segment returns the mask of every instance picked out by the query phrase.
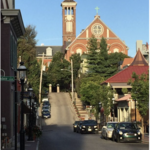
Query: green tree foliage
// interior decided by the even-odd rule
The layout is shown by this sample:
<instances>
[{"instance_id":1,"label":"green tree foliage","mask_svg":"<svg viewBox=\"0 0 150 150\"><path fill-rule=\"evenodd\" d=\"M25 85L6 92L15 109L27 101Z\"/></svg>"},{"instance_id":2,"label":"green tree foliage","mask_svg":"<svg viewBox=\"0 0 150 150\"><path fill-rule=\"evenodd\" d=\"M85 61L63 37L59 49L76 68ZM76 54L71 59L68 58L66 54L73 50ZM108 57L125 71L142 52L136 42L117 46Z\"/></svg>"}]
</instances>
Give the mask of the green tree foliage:
<instances>
[{"instance_id":1,"label":"green tree foliage","mask_svg":"<svg viewBox=\"0 0 150 150\"><path fill-rule=\"evenodd\" d=\"M109 115L110 111L110 108L112 104L112 92L114 92L110 89L111 88L104 85L100 85L104 80L104 78L97 74L90 74L90 76L88 76L82 79L80 88L81 100L85 102L86 104L86 102L91 103L89 104L95 106L96 111L95 115L97 118L99 111L99 102L101 102L105 111L104 112L105 115Z\"/></svg>"},{"instance_id":2,"label":"green tree foliage","mask_svg":"<svg viewBox=\"0 0 150 150\"><path fill-rule=\"evenodd\" d=\"M34 27L30 25L25 28L26 31L25 34L18 39L17 48L17 55L18 57L21 56L21 61L23 61L25 66L26 66L27 70L27 79L32 87L34 91L34 93L37 99L38 99L39 89L40 72L40 64L37 62L35 54L36 54L35 48L36 44L36 40L35 40L37 33L35 30L35 27Z\"/></svg>"},{"instance_id":3,"label":"green tree foliage","mask_svg":"<svg viewBox=\"0 0 150 150\"><path fill-rule=\"evenodd\" d=\"M146 74L138 75L134 72L132 75L132 78L129 83L130 85L131 83L132 87L131 93L132 99L137 101L137 106L139 111L141 115L141 116L145 116L146 115L149 108L149 74Z\"/></svg>"},{"instance_id":4,"label":"green tree foliage","mask_svg":"<svg viewBox=\"0 0 150 150\"><path fill-rule=\"evenodd\" d=\"M99 43L97 40L93 35L92 38L89 39L87 48L89 52L87 57L88 67L90 73L97 73L99 74L106 79L110 77L115 74L118 70L118 63L121 61L123 61L123 59L128 57L127 55L120 53L118 53L108 54L108 50L109 50L105 39L102 37L101 41Z\"/></svg>"},{"instance_id":5,"label":"green tree foliage","mask_svg":"<svg viewBox=\"0 0 150 150\"><path fill-rule=\"evenodd\" d=\"M56 88L57 84L61 85L60 86L60 89L64 89L69 87L68 86L71 80L71 73L69 67L70 67L70 63L66 60L65 61L63 53L59 52L57 52L54 56L52 62L51 62L46 74L47 76L45 83L46 82L48 88L49 84L53 84L51 85ZM63 69L65 70L60 70Z\"/></svg>"}]
</instances>

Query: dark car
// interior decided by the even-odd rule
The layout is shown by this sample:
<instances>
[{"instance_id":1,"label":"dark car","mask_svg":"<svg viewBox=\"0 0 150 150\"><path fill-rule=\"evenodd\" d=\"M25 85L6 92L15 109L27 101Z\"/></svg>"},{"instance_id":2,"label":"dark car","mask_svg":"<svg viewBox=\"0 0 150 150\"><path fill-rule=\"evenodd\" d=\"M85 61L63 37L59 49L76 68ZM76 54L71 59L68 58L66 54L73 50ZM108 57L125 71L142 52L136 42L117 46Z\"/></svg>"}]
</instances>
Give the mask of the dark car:
<instances>
[{"instance_id":1,"label":"dark car","mask_svg":"<svg viewBox=\"0 0 150 150\"><path fill-rule=\"evenodd\" d=\"M117 140L115 141L120 142L130 142L128 141L135 142L133 141L137 142L141 142L141 139L142 135L140 131L140 128L138 128L137 124L132 122L119 122L121 123L117 123L113 131L112 138L113 141Z\"/></svg>"},{"instance_id":2,"label":"dark car","mask_svg":"<svg viewBox=\"0 0 150 150\"><path fill-rule=\"evenodd\" d=\"M80 121L75 121L73 125L73 131L76 132L77 128L77 126Z\"/></svg>"},{"instance_id":3,"label":"dark car","mask_svg":"<svg viewBox=\"0 0 150 150\"><path fill-rule=\"evenodd\" d=\"M81 126L84 121L79 121L77 124L76 132L79 133L80 133L80 130Z\"/></svg>"},{"instance_id":4,"label":"dark car","mask_svg":"<svg viewBox=\"0 0 150 150\"><path fill-rule=\"evenodd\" d=\"M98 133L97 122L94 120L87 120L83 121L83 122L80 128L80 132L81 134L84 133Z\"/></svg>"},{"instance_id":5,"label":"dark car","mask_svg":"<svg viewBox=\"0 0 150 150\"><path fill-rule=\"evenodd\" d=\"M51 118L51 115L49 111L43 111L42 113L42 117L45 118Z\"/></svg>"},{"instance_id":6,"label":"dark car","mask_svg":"<svg viewBox=\"0 0 150 150\"><path fill-rule=\"evenodd\" d=\"M50 105L49 101L44 101L43 104L43 106L47 106L50 107Z\"/></svg>"}]
</instances>

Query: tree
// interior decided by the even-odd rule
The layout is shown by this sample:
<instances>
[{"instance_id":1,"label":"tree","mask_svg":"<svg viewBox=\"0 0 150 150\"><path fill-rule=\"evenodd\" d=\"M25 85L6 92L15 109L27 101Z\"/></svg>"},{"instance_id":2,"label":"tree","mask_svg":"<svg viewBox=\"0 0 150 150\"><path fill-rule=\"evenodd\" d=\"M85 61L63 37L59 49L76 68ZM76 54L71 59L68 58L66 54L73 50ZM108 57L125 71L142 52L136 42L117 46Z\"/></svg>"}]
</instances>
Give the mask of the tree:
<instances>
[{"instance_id":1,"label":"tree","mask_svg":"<svg viewBox=\"0 0 150 150\"><path fill-rule=\"evenodd\" d=\"M112 102L113 92L110 87L103 85L99 84L102 83L104 80L104 78L97 74L90 74L90 76L83 78L81 84L80 88L81 100L85 102L86 103L87 101L91 105L95 106L96 111L95 115L97 119L97 117L99 112L99 103L100 101L103 105L104 111L105 109L104 113L107 117L110 113L110 107L112 106Z\"/></svg>"},{"instance_id":2,"label":"tree","mask_svg":"<svg viewBox=\"0 0 150 150\"><path fill-rule=\"evenodd\" d=\"M142 126L143 132L144 134L143 121L143 117L147 114L149 107L149 74L144 74L138 75L134 72L133 71L132 78L129 82L130 85L131 83L132 87L131 93L132 99L137 101L137 107L142 117Z\"/></svg>"},{"instance_id":3,"label":"tree","mask_svg":"<svg viewBox=\"0 0 150 150\"><path fill-rule=\"evenodd\" d=\"M48 88L49 84L53 84L51 85L56 88L57 84L61 85L60 86L60 89L64 89L68 88L68 86L71 80L71 72L69 70L70 64L66 59L65 61L63 53L59 52L57 52L54 56L52 62L51 62L49 67L46 73L46 75L47 77L45 82L47 83L47 86ZM60 69L65 69L63 70Z\"/></svg>"},{"instance_id":4,"label":"tree","mask_svg":"<svg viewBox=\"0 0 150 150\"><path fill-rule=\"evenodd\" d=\"M26 30L25 34L18 39L17 46L17 55L18 57L21 56L21 61L23 61L25 66L26 66L27 70L27 78L29 82L33 89L36 99L38 99L39 91L40 72L40 66L36 59L35 53L36 55L36 50L35 45L36 47L36 42L35 38L37 34L37 33L34 26L29 25L24 29Z\"/></svg>"},{"instance_id":5,"label":"tree","mask_svg":"<svg viewBox=\"0 0 150 150\"><path fill-rule=\"evenodd\" d=\"M87 59L88 64L87 68L88 68L90 73L97 73L99 74L106 79L110 77L116 73L117 73L118 69L118 62L123 61L124 58L126 58L130 57L122 53L116 53L108 54L109 47L108 49L107 43L104 37L103 36L100 42L97 41L97 40L93 35L92 38L89 39L87 48L89 53L88 52Z\"/></svg>"}]
</instances>

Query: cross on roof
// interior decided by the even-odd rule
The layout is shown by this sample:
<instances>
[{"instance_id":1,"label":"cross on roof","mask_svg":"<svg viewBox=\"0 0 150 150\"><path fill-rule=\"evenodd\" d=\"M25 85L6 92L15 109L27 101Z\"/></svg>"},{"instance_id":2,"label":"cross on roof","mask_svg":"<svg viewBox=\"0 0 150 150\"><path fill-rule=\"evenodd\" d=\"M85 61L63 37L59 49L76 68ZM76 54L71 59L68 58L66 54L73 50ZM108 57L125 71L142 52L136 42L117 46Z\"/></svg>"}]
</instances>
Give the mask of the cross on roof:
<instances>
[{"instance_id":1,"label":"cross on roof","mask_svg":"<svg viewBox=\"0 0 150 150\"><path fill-rule=\"evenodd\" d=\"M98 12L99 8L98 7L95 8L96 10L98 16Z\"/></svg>"}]
</instances>

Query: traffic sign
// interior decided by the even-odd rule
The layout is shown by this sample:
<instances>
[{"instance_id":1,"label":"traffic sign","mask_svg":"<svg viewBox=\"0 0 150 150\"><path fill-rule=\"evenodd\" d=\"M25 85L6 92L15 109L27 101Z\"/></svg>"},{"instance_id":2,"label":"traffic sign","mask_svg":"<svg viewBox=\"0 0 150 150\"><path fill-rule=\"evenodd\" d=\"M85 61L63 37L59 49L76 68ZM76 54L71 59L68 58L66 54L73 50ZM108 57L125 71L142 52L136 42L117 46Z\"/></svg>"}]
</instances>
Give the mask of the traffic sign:
<instances>
[{"instance_id":1,"label":"traffic sign","mask_svg":"<svg viewBox=\"0 0 150 150\"><path fill-rule=\"evenodd\" d=\"M12 76L1 76L1 81L14 81L16 79Z\"/></svg>"}]
</instances>

